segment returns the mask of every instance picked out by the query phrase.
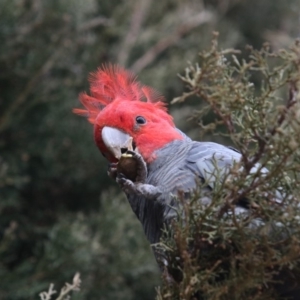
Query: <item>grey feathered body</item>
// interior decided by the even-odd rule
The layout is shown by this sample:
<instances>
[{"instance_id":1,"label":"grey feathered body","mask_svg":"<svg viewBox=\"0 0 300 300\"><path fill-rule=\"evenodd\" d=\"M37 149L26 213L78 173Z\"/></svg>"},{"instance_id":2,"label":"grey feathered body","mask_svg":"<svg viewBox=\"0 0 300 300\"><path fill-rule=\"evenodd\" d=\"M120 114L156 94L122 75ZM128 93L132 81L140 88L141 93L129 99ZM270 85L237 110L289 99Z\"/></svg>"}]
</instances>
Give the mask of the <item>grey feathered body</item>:
<instances>
[{"instance_id":1,"label":"grey feathered body","mask_svg":"<svg viewBox=\"0 0 300 300\"><path fill-rule=\"evenodd\" d=\"M126 195L129 201L133 210L142 224L145 233L150 243L153 244L159 242L164 224L167 224L169 220L176 216L176 201L173 200L180 190L188 197L196 188L199 180L205 183L204 187L205 191L204 196L198 199L206 204L210 201L209 192L213 186L216 180L220 180L225 173L233 166L234 162L239 162L241 158L241 154L237 151L219 144L208 142L200 142L192 141L187 136L184 140L172 142L156 152L156 159L147 166L148 170L148 175L145 183L159 188L161 194L155 199L150 199L145 196L139 196L132 194ZM294 300L300 300L300 291L299 284L295 278L286 276L284 273L278 276L284 283L276 288L281 296L288 296ZM154 252L157 262L163 271L167 263L163 254L154 248ZM247 212L247 208L243 207L242 203L238 203L234 210L236 214ZM259 166L257 164L250 172L256 172ZM261 168L260 173L268 173L267 169ZM282 198L278 191L276 202ZM211 176L218 168L218 176ZM258 220L253 220L255 226L261 222Z\"/></svg>"},{"instance_id":2,"label":"grey feathered body","mask_svg":"<svg viewBox=\"0 0 300 300\"><path fill-rule=\"evenodd\" d=\"M161 149L155 152L156 158L152 163L148 164L148 175L145 183L158 187L161 191L161 195L156 199L148 199L143 196L139 196L131 194L127 196L133 210L142 224L146 235L150 243L156 243L160 240L162 225L176 214L173 208L175 204L174 196L178 196L179 190L187 195L195 190L199 181L208 182L208 191L215 180L209 176L214 172L216 161L219 169L223 172L227 170L233 165L234 161L240 161L241 154L231 149L216 143L208 142L197 142L186 138L183 140L179 140L172 142ZM206 197L199 200L200 201L208 201Z\"/></svg>"}]
</instances>

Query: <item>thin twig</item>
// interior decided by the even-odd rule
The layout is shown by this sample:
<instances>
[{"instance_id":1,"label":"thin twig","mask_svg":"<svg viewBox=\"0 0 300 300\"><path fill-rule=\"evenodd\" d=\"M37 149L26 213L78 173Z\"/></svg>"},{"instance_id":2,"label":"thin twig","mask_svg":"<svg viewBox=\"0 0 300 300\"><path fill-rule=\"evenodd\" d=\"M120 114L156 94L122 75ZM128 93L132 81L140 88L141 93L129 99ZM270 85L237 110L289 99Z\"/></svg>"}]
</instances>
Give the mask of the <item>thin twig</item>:
<instances>
[{"instance_id":1,"label":"thin twig","mask_svg":"<svg viewBox=\"0 0 300 300\"><path fill-rule=\"evenodd\" d=\"M39 295L41 299L42 300L51 300L52 295L56 294L57 292L58 291L54 290L54 284L51 283L49 287L48 291L41 292Z\"/></svg>"},{"instance_id":2,"label":"thin twig","mask_svg":"<svg viewBox=\"0 0 300 300\"><path fill-rule=\"evenodd\" d=\"M152 0L142 0L134 2L134 9L131 18L130 26L120 47L121 51L119 51L119 56L118 54L117 60L120 65L126 65L130 52L136 41L138 37L143 23L149 10L149 7L152 2Z\"/></svg>"},{"instance_id":3,"label":"thin twig","mask_svg":"<svg viewBox=\"0 0 300 300\"><path fill-rule=\"evenodd\" d=\"M86 22L81 25L78 29L79 32L90 30L96 27L101 26L111 26L114 24L113 20L108 18L102 17L99 16Z\"/></svg>"},{"instance_id":4,"label":"thin twig","mask_svg":"<svg viewBox=\"0 0 300 300\"><path fill-rule=\"evenodd\" d=\"M193 29L205 23L211 22L214 18L214 14L205 10L193 17L185 23L180 25L175 29L173 33L166 37L160 40L153 46L142 56L137 60L135 62L130 68L133 72L138 73L148 65L153 62L158 55L164 51L178 42L179 40Z\"/></svg>"},{"instance_id":5,"label":"thin twig","mask_svg":"<svg viewBox=\"0 0 300 300\"><path fill-rule=\"evenodd\" d=\"M60 293L60 294L56 300L64 300L67 295L72 291L79 291L80 289L81 281L80 277L80 273L76 273L73 279L73 280L72 284L66 283L64 287L62 289Z\"/></svg>"}]
</instances>

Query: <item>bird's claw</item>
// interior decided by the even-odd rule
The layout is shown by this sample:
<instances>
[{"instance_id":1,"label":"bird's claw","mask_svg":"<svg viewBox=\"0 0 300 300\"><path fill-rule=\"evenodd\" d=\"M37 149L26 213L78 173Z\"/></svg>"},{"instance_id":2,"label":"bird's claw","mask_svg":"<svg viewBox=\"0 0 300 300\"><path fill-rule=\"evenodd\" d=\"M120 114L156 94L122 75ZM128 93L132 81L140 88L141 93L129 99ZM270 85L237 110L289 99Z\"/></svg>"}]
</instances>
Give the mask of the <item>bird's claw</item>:
<instances>
[{"instance_id":1,"label":"bird's claw","mask_svg":"<svg viewBox=\"0 0 300 300\"><path fill-rule=\"evenodd\" d=\"M108 175L109 176L115 180L116 180L117 176L117 163L110 163L108 167L107 173Z\"/></svg>"},{"instance_id":2,"label":"bird's claw","mask_svg":"<svg viewBox=\"0 0 300 300\"><path fill-rule=\"evenodd\" d=\"M135 181L137 182L141 182L142 183L146 181L147 175L147 166L142 156L138 153L134 151L129 150L125 153L128 155L130 155L136 160L137 164L137 176Z\"/></svg>"},{"instance_id":3,"label":"bird's claw","mask_svg":"<svg viewBox=\"0 0 300 300\"><path fill-rule=\"evenodd\" d=\"M162 194L161 190L159 188L149 184L140 183L140 182L135 183L125 177L122 173L118 173L116 178L116 182L120 185L123 191L127 194L134 194L139 196L143 196L148 199L155 199Z\"/></svg>"},{"instance_id":4,"label":"bird's claw","mask_svg":"<svg viewBox=\"0 0 300 300\"><path fill-rule=\"evenodd\" d=\"M116 177L116 181L121 187L125 193L136 193L135 184L130 180L126 178L124 174L120 173L118 173Z\"/></svg>"}]
</instances>

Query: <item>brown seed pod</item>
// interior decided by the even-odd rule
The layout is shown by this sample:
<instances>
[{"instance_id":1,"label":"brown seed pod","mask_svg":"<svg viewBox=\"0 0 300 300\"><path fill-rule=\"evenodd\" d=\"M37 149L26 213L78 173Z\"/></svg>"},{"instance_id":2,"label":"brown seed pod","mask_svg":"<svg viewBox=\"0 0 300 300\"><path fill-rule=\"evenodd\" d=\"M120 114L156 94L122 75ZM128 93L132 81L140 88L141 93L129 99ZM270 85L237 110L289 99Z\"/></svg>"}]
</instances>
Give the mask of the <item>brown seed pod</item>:
<instances>
[{"instance_id":1,"label":"brown seed pod","mask_svg":"<svg viewBox=\"0 0 300 300\"><path fill-rule=\"evenodd\" d=\"M136 181L137 173L137 161L131 154L125 153L120 157L120 159L117 165L117 172L120 173L124 174L126 178L127 178L134 182Z\"/></svg>"}]
</instances>

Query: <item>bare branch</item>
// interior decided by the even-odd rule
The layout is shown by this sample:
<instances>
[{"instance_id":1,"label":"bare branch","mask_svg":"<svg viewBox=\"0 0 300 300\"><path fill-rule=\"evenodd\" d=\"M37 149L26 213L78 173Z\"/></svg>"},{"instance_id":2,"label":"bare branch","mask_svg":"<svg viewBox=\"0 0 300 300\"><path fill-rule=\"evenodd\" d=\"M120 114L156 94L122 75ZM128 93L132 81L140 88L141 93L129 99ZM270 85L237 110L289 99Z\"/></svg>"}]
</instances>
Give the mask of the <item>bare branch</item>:
<instances>
[{"instance_id":1,"label":"bare branch","mask_svg":"<svg viewBox=\"0 0 300 300\"><path fill-rule=\"evenodd\" d=\"M197 27L203 24L210 22L214 19L214 14L206 10L204 10L195 16L190 18L188 21L178 26L174 31L174 32L167 37L160 40L153 46L142 56L129 68L136 73L138 73L148 65L153 62L158 55L170 47L176 44L181 38L187 34L192 30Z\"/></svg>"},{"instance_id":2,"label":"bare branch","mask_svg":"<svg viewBox=\"0 0 300 300\"><path fill-rule=\"evenodd\" d=\"M72 291L79 291L80 289L81 282L80 275L79 273L76 273L73 279L73 280L72 284L66 283L64 287L62 289L59 296L56 300L64 300L67 295Z\"/></svg>"},{"instance_id":3,"label":"bare branch","mask_svg":"<svg viewBox=\"0 0 300 300\"><path fill-rule=\"evenodd\" d=\"M134 2L134 9L131 17L131 21L129 29L122 43L121 44L119 54L117 59L118 63L122 65L126 65L130 52L138 37L143 23L149 11L149 7L152 2L152 0L140 0L142 1L138 1Z\"/></svg>"},{"instance_id":4,"label":"bare branch","mask_svg":"<svg viewBox=\"0 0 300 300\"><path fill-rule=\"evenodd\" d=\"M56 294L57 292L58 291L54 290L54 284L51 283L48 290L49 291L41 292L39 295L41 299L42 300L51 300L52 295Z\"/></svg>"},{"instance_id":5,"label":"bare branch","mask_svg":"<svg viewBox=\"0 0 300 300\"><path fill-rule=\"evenodd\" d=\"M96 27L101 26L111 26L114 24L113 20L108 18L102 17L99 16L86 22L81 25L78 29L79 32L90 30Z\"/></svg>"}]
</instances>

